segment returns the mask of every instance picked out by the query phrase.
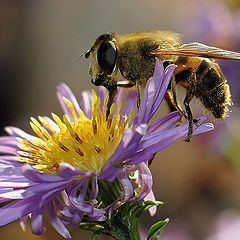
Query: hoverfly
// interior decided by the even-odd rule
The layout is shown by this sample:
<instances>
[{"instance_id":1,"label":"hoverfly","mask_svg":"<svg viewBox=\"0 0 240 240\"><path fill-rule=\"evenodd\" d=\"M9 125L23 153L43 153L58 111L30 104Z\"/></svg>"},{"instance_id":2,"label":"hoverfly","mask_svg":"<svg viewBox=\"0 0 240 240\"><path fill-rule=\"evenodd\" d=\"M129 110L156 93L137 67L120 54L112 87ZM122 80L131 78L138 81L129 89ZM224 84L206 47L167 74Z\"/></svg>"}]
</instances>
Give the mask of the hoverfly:
<instances>
[{"instance_id":1,"label":"hoverfly","mask_svg":"<svg viewBox=\"0 0 240 240\"><path fill-rule=\"evenodd\" d=\"M165 96L165 99L171 111L177 110L185 118L189 121L189 129L186 141L190 141L193 129L193 124L198 122L193 117L190 105L191 100L195 97L199 99L205 108L211 112L216 119L225 118L231 101L231 96L228 84L219 66L214 60L214 58L223 59L240 60L240 54L235 52L229 51L195 42L194 43L182 44L181 35L177 33L169 31L147 31L143 32L133 32L120 35L112 32L101 35L95 41L90 49L85 54L85 58L92 56L89 72L91 76L93 84L97 86L104 86L109 92L109 98L108 107L110 107L117 92L117 87L129 87L136 86L137 96L137 104L139 108L141 97L141 87L145 86L147 80L153 75L156 59L162 60L164 68L173 63L177 65ZM186 95L183 102L186 112L182 110L178 102L176 85L183 86L186 90ZM122 75L125 81L118 81L118 70Z\"/></svg>"}]
</instances>

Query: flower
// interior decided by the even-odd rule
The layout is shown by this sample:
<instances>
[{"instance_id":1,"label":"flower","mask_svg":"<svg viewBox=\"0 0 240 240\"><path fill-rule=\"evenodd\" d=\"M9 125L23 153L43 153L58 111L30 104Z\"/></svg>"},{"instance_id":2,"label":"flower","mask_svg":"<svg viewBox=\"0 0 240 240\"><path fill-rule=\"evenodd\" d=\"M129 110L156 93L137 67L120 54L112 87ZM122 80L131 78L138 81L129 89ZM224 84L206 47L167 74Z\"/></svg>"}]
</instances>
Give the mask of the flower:
<instances>
[{"instance_id":1,"label":"flower","mask_svg":"<svg viewBox=\"0 0 240 240\"><path fill-rule=\"evenodd\" d=\"M173 112L159 119L148 127L148 123L157 110L162 101L176 65L171 65L164 71L162 63L158 60L153 77L149 79L145 88L139 110L134 117L133 110L135 109L136 93L130 90L123 108L121 111L122 90L120 91L114 103L111 107L109 116L106 117L108 96L101 87L98 93L82 92L81 97L81 109L70 89L64 84L59 85L57 89L57 95L64 112L63 121L56 115L52 114L53 120L47 117L39 117L39 121L31 117L31 127L37 136L30 135L17 128L11 127L5 128L10 136L0 137L0 151L5 154L0 157L0 202L12 201L0 209L0 226L5 225L20 218L23 226L28 216L31 216L32 232L36 234L44 233L43 220L44 210L53 226L64 238L71 238L70 234L66 226L77 225L87 216L89 221L105 221L111 215L115 208L130 200L137 201L144 199L153 199L152 190L152 176L147 163L159 151L165 148L179 138L187 135L188 129L188 124L172 127L182 118L178 112ZM193 134L199 134L213 129L213 125L209 123L202 123L204 118L200 118L199 126L195 126ZM137 171L137 182L131 177ZM111 194L107 194L110 187ZM114 186L118 186L115 190Z\"/></svg>"}]
</instances>

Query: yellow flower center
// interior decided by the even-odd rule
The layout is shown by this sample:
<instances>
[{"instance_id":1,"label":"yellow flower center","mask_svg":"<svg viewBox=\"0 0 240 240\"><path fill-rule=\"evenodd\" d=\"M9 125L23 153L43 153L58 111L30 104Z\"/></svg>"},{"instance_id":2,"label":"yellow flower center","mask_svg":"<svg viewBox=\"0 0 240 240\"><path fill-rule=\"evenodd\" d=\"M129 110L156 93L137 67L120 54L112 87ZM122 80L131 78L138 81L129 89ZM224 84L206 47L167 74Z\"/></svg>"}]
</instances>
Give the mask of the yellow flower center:
<instances>
[{"instance_id":1,"label":"yellow flower center","mask_svg":"<svg viewBox=\"0 0 240 240\"><path fill-rule=\"evenodd\" d=\"M88 119L81 110L79 112L80 118L78 118L73 106L71 102L65 98L64 99L74 119L73 123L68 116L64 114L63 118L63 122L56 114L51 114L58 127L51 126L44 118L39 117L39 121L31 117L31 127L38 136L28 140L18 138L20 151L17 152L21 155L15 158L20 161L26 162L34 165L35 168L43 172L54 174L57 174L59 168L59 164L63 162L68 163L77 169L84 171L93 170L97 173L100 172L105 163L114 152L122 136L123 130L127 127L132 114L126 115L120 126L120 116L121 102L117 108L116 114L113 118L113 114L115 110L115 105L113 104L110 109L110 113L107 118L107 108L108 94L104 101L102 114L100 108L100 97L99 99L93 90L93 98L91 104L91 119Z\"/></svg>"}]
</instances>

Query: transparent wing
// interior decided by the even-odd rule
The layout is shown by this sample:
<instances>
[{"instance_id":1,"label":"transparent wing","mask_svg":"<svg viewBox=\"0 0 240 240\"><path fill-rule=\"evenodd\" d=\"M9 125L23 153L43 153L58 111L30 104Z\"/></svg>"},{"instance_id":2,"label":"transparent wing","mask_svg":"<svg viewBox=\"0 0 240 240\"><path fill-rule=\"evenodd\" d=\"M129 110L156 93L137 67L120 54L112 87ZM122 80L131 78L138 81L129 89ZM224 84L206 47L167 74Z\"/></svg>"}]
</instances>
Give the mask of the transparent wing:
<instances>
[{"instance_id":1,"label":"transparent wing","mask_svg":"<svg viewBox=\"0 0 240 240\"><path fill-rule=\"evenodd\" d=\"M235 52L222 49L205 45L197 42L192 43L184 44L178 47L170 48L166 48L156 49L155 51L151 52L151 54L156 55L177 55L182 56L197 57L216 58L223 59L240 60L240 53Z\"/></svg>"}]
</instances>

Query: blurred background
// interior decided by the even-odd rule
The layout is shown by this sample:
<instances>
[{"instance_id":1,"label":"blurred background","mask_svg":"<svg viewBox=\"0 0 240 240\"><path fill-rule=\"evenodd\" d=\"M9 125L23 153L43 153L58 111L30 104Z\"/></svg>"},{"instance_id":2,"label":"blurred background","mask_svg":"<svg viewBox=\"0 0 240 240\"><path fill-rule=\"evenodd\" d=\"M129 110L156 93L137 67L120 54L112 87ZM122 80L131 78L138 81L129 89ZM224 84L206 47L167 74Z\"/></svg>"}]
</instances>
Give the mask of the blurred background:
<instances>
[{"instance_id":1,"label":"blurred background","mask_svg":"<svg viewBox=\"0 0 240 240\"><path fill-rule=\"evenodd\" d=\"M29 121L30 116L48 115L52 112L62 114L55 92L58 84L62 82L66 82L77 96L84 90L93 88L88 75L88 67L89 61L79 57L100 34L110 31L122 33L134 31L155 30L171 30L184 34L184 42L198 41L206 44L240 52L240 0L227 0L200 1L184 0L180 1L174 0L163 1L155 0L146 1L130 0L115 1L105 0L43 0L39 1L35 0L28 1L22 0L2 0L0 4L0 106L1 110L0 125L1 136L5 134L4 126L13 125L30 132ZM154 222L169 217L170 221L159 239L166 240L196 240L200 239L213 240L240 240L240 113L239 109L240 101L240 62L224 61L219 63L230 85L234 104L231 108L230 116L224 121L216 121L209 116L209 119L217 126L215 131L204 135L193 137L191 144L180 140L157 155L152 167L156 199L164 201L164 205L158 208L157 215L152 218L146 213L141 219L143 235L145 230ZM23 233L18 222L0 228L0 239L62 239L46 221L47 230L45 234L39 237L32 235L29 227ZM90 239L91 234L79 230L75 228L69 228L74 239ZM203 115L201 105L192 103L195 116ZM167 109L163 103L161 114L167 114Z\"/></svg>"}]
</instances>

